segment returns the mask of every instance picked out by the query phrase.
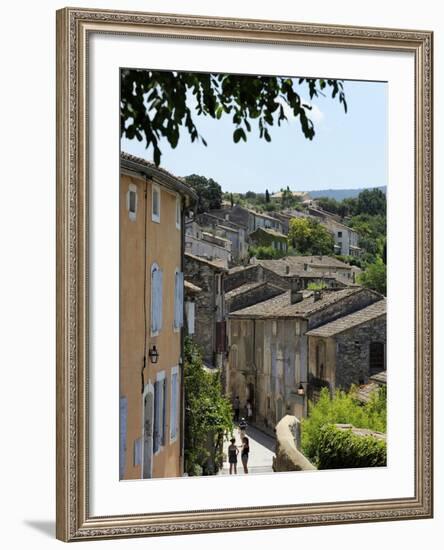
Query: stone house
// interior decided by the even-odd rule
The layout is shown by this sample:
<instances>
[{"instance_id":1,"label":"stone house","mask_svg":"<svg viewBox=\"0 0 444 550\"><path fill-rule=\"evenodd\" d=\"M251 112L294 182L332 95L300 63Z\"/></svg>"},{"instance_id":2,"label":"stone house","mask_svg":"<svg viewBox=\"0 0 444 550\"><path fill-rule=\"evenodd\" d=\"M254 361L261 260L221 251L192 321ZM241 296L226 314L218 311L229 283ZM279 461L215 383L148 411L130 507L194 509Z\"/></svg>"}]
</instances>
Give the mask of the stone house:
<instances>
[{"instance_id":1,"label":"stone house","mask_svg":"<svg viewBox=\"0 0 444 550\"><path fill-rule=\"evenodd\" d=\"M156 477L175 477L183 474L183 384L181 364L183 340L183 222L185 213L197 199L196 195L184 182L162 169L142 159L123 153L120 160L119 211L119 264L120 276L119 299L119 395L120 399L119 420L119 478L127 480Z\"/></svg>"},{"instance_id":2,"label":"stone house","mask_svg":"<svg viewBox=\"0 0 444 550\"><path fill-rule=\"evenodd\" d=\"M316 398L317 391L320 387L327 386L333 391L337 388L348 390L352 384L368 384L372 377L386 370L386 300L382 299L360 310L308 331L306 335L308 339L308 358L309 386L312 391L312 398Z\"/></svg>"},{"instance_id":3,"label":"stone house","mask_svg":"<svg viewBox=\"0 0 444 550\"><path fill-rule=\"evenodd\" d=\"M340 255L349 256L359 256L361 252L359 245L359 237L357 232L342 223L340 216L327 212L319 208L309 206L307 210L311 217L316 217L324 227L330 231L334 238L335 253Z\"/></svg>"},{"instance_id":4,"label":"stone house","mask_svg":"<svg viewBox=\"0 0 444 550\"><path fill-rule=\"evenodd\" d=\"M231 261L231 241L214 233L205 230L193 220L187 220L185 226L185 251L195 256L199 256L211 260L221 260L226 268Z\"/></svg>"},{"instance_id":5,"label":"stone house","mask_svg":"<svg viewBox=\"0 0 444 550\"><path fill-rule=\"evenodd\" d=\"M237 264L242 262L248 258L248 245L246 241L246 229L243 227L233 222L214 215L209 212L204 212L206 213L199 214L196 219L198 222L205 230L229 240L231 243L231 259L232 263Z\"/></svg>"},{"instance_id":6,"label":"stone house","mask_svg":"<svg viewBox=\"0 0 444 550\"><path fill-rule=\"evenodd\" d=\"M260 303L229 313L229 356L226 377L227 393L231 396L239 395L243 404L249 399L253 404L255 421L258 425L272 429L283 416L288 413L300 418L306 416L307 411L308 355L308 341L307 332L320 326L366 307L382 298L378 293L361 287L354 287L333 291L301 291L296 287ZM300 395L301 384L305 395Z\"/></svg>"},{"instance_id":7,"label":"stone house","mask_svg":"<svg viewBox=\"0 0 444 550\"><path fill-rule=\"evenodd\" d=\"M236 224L244 228L248 235L260 227L265 228L270 228L282 233L282 226L281 221L265 213L261 213L239 205L235 205L231 208L225 208L217 210L211 210L210 213L215 216L226 221L234 222Z\"/></svg>"},{"instance_id":8,"label":"stone house","mask_svg":"<svg viewBox=\"0 0 444 550\"><path fill-rule=\"evenodd\" d=\"M257 246L271 247L275 250L279 252L283 255L287 253L288 247L287 236L272 229L259 227L254 231L250 235L250 241Z\"/></svg>"},{"instance_id":9,"label":"stone house","mask_svg":"<svg viewBox=\"0 0 444 550\"><path fill-rule=\"evenodd\" d=\"M287 256L278 260L262 260L252 259L252 262L260 265L265 268L273 271L278 275L282 277L298 277L302 279L323 282L329 287L337 286L347 286L356 284L356 274L361 271L358 268L345 263L333 257L332 256Z\"/></svg>"},{"instance_id":10,"label":"stone house","mask_svg":"<svg viewBox=\"0 0 444 550\"><path fill-rule=\"evenodd\" d=\"M226 340L225 301L223 287L223 279L228 270L220 262L207 260L185 252L184 263L184 272L186 281L198 287L199 291L194 294L194 301L196 313L194 319L194 332L193 339L201 349L205 365L211 368L222 368L226 349Z\"/></svg>"}]
</instances>

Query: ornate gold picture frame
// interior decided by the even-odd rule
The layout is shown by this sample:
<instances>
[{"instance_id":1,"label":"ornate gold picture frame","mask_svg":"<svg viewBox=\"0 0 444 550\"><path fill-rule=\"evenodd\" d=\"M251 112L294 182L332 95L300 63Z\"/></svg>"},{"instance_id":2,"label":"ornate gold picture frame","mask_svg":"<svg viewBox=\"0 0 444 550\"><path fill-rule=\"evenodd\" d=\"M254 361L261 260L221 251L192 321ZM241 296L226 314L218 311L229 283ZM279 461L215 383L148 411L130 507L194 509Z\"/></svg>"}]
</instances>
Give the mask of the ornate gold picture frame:
<instances>
[{"instance_id":1,"label":"ornate gold picture frame","mask_svg":"<svg viewBox=\"0 0 444 550\"><path fill-rule=\"evenodd\" d=\"M290 527L327 524L430 518L433 512L432 421L432 75L432 32L422 31L307 24L272 21L263 21L66 8L57 12L57 505L57 538L64 541ZM92 336L89 332L89 221L94 214L94 207L88 200L89 155L88 82L89 39L95 34L184 39L336 48L409 53L414 56L415 70L414 96L415 146L415 205L412 214L415 237L415 267L414 480L414 496L376 500L365 500L238 508L211 509L188 511L95 516L91 514L89 461L89 347Z\"/></svg>"}]
</instances>

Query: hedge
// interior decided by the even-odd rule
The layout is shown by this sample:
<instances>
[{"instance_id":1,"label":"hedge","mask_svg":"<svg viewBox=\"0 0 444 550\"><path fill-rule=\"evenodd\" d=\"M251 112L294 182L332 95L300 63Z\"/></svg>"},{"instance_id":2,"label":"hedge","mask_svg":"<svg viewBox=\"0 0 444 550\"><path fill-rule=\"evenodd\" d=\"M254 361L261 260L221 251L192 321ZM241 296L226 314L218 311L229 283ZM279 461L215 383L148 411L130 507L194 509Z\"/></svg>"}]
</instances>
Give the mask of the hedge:
<instances>
[{"instance_id":1,"label":"hedge","mask_svg":"<svg viewBox=\"0 0 444 550\"><path fill-rule=\"evenodd\" d=\"M370 435L360 436L348 431L341 430L330 424L322 427L319 436L319 442L316 461L318 469L359 468L367 467L386 466L387 462L386 449L386 442Z\"/></svg>"}]
</instances>

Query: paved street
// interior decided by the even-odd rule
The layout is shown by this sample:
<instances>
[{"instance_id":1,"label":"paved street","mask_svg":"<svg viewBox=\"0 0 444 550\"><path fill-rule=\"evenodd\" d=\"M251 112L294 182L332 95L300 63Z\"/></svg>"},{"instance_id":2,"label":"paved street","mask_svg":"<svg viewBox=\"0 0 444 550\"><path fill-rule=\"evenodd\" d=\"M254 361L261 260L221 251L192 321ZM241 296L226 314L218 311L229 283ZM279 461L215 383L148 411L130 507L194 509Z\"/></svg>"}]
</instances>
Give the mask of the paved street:
<instances>
[{"instance_id":1,"label":"paved street","mask_svg":"<svg viewBox=\"0 0 444 550\"><path fill-rule=\"evenodd\" d=\"M252 474L272 472L272 463L275 447L275 440L271 437L253 427L249 426L246 434L249 439L250 448L250 452L248 464L249 473ZM220 471L220 475L229 475L228 450L229 440L224 443L224 461L222 470ZM244 475L240 454L239 452L237 468L238 475ZM242 445L238 428L236 426L234 434L237 446Z\"/></svg>"}]
</instances>

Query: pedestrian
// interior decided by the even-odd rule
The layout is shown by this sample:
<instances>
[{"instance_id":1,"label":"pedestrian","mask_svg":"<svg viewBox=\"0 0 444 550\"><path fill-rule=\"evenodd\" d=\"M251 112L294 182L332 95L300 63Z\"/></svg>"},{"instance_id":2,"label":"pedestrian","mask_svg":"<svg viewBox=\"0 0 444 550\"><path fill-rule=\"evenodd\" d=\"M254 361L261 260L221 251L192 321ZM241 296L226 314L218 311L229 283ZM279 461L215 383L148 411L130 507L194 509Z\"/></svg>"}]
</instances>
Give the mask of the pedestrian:
<instances>
[{"instance_id":1,"label":"pedestrian","mask_svg":"<svg viewBox=\"0 0 444 550\"><path fill-rule=\"evenodd\" d=\"M234 421L237 422L239 421L240 407L240 401L239 396L236 396L234 399L233 403L234 415Z\"/></svg>"},{"instance_id":2,"label":"pedestrian","mask_svg":"<svg viewBox=\"0 0 444 550\"><path fill-rule=\"evenodd\" d=\"M247 423L245 419L245 418L242 417L239 423L239 427L241 439L245 436L246 431L247 427Z\"/></svg>"},{"instance_id":3,"label":"pedestrian","mask_svg":"<svg viewBox=\"0 0 444 550\"><path fill-rule=\"evenodd\" d=\"M239 451L236 445L235 444L235 438L231 438L230 443L231 443L228 448L229 468L229 472L230 476L234 470L234 474L237 474L237 458Z\"/></svg>"},{"instance_id":4,"label":"pedestrian","mask_svg":"<svg viewBox=\"0 0 444 550\"><path fill-rule=\"evenodd\" d=\"M249 441L248 437L244 436L242 440L242 442L241 459L245 475L246 474L248 474L248 462L250 449L249 446Z\"/></svg>"},{"instance_id":5,"label":"pedestrian","mask_svg":"<svg viewBox=\"0 0 444 550\"><path fill-rule=\"evenodd\" d=\"M251 401L247 401L246 407L247 413L247 421L251 423L253 415L253 410Z\"/></svg>"}]
</instances>

